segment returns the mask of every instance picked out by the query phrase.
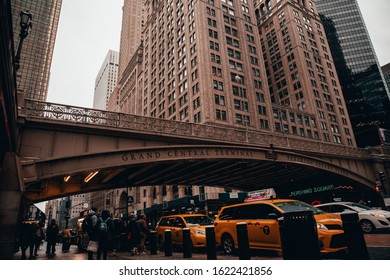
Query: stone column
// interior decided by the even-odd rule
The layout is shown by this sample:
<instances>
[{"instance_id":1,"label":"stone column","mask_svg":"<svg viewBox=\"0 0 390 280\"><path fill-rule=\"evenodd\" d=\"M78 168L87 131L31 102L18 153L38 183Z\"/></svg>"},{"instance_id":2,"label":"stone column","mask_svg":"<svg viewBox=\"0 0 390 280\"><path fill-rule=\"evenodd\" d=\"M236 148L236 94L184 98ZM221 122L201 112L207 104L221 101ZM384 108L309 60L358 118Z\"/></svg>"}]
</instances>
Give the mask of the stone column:
<instances>
[{"instance_id":1,"label":"stone column","mask_svg":"<svg viewBox=\"0 0 390 280\"><path fill-rule=\"evenodd\" d=\"M21 203L22 193L21 183L17 156L13 153L6 153L0 169L0 259L4 260L11 259L15 251L15 239L19 222L19 212Z\"/></svg>"}]
</instances>

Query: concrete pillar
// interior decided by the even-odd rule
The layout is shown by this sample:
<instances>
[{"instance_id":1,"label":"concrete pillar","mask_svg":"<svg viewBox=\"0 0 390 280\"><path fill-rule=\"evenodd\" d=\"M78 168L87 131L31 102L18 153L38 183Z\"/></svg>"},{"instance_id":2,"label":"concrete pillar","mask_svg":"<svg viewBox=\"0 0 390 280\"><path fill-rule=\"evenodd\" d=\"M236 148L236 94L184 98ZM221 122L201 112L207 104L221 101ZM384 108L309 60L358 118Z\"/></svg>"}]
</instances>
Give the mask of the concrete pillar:
<instances>
[{"instance_id":1,"label":"concrete pillar","mask_svg":"<svg viewBox=\"0 0 390 280\"><path fill-rule=\"evenodd\" d=\"M22 190L20 184L20 178L18 170L18 164L17 155L10 153L6 153L0 169L0 259L4 260L11 259L15 251L15 240L19 222L19 212L22 195Z\"/></svg>"}]
</instances>

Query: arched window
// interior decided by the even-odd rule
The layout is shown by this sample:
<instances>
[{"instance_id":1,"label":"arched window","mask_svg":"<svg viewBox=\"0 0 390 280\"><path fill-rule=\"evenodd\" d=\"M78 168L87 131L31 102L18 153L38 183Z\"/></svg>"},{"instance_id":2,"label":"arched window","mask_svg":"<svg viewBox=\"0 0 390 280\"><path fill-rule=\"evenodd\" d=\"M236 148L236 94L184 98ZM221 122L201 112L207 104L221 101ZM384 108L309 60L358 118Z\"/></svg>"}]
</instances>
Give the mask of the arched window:
<instances>
[{"instance_id":1,"label":"arched window","mask_svg":"<svg viewBox=\"0 0 390 280\"><path fill-rule=\"evenodd\" d=\"M263 3L260 7L261 15L265 15L266 13L265 5Z\"/></svg>"},{"instance_id":2,"label":"arched window","mask_svg":"<svg viewBox=\"0 0 390 280\"><path fill-rule=\"evenodd\" d=\"M156 199L157 198L157 194L156 187L154 187L152 193L153 199Z\"/></svg>"},{"instance_id":3,"label":"arched window","mask_svg":"<svg viewBox=\"0 0 390 280\"><path fill-rule=\"evenodd\" d=\"M268 0L266 2L267 9L270 10L271 10L271 2L272 1Z\"/></svg>"}]
</instances>

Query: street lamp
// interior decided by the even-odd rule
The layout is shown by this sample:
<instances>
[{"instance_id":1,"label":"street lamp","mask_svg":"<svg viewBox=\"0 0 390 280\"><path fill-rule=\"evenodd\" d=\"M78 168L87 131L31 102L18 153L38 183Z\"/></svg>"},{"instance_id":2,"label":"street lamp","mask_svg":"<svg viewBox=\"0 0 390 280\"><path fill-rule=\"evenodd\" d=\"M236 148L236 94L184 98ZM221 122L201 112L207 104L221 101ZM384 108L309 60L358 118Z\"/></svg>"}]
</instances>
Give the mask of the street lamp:
<instances>
[{"instance_id":1,"label":"street lamp","mask_svg":"<svg viewBox=\"0 0 390 280\"><path fill-rule=\"evenodd\" d=\"M21 28L19 36L20 36L20 40L16 56L15 57L15 65L17 71L20 67L20 56L23 43L24 39L28 36L29 32L32 27L32 14L27 11L21 11L20 14L20 24Z\"/></svg>"}]
</instances>

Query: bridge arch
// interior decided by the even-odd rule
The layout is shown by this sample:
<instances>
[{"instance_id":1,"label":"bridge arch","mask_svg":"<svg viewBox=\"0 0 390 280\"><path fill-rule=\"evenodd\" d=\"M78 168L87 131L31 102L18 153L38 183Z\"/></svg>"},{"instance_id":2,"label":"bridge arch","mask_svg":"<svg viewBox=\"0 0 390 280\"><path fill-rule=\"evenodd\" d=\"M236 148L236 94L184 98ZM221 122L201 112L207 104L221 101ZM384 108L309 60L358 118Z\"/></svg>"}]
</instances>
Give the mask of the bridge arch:
<instances>
[{"instance_id":1,"label":"bridge arch","mask_svg":"<svg viewBox=\"0 0 390 280\"><path fill-rule=\"evenodd\" d=\"M260 148L244 146L212 145L185 145L175 146L167 145L93 153L28 162L23 165L24 180L26 184L27 198L32 201L41 201L61 196L127 186L140 186L173 184L184 185L204 185L230 187L249 191L264 187L287 188L300 184L306 184L318 180L325 183L334 181L356 185L360 187L373 187L375 183L367 179L369 174L365 174L364 170L352 170L350 161L345 167L326 158L314 157L307 154L294 152L278 148ZM96 173L92 179L86 182L86 176ZM66 183L63 179L70 175Z\"/></svg>"}]
</instances>

